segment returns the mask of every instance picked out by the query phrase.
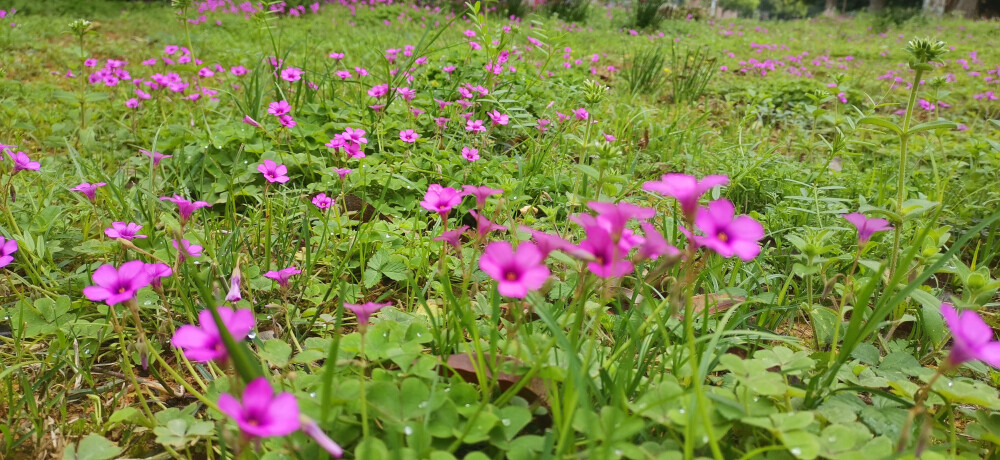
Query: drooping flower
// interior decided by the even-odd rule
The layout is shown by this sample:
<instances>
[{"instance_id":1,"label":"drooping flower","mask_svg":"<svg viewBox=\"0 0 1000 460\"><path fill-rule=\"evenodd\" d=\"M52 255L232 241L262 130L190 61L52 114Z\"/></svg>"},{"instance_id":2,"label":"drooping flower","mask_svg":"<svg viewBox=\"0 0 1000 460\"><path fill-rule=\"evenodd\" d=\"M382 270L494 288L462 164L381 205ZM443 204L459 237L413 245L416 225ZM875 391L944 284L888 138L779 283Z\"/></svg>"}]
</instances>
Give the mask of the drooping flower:
<instances>
[{"instance_id":1,"label":"drooping flower","mask_svg":"<svg viewBox=\"0 0 1000 460\"><path fill-rule=\"evenodd\" d=\"M356 315L359 326L368 326L371 315L385 307L390 306L391 302L382 303L366 302L368 303L359 304L345 303L344 306L346 308Z\"/></svg>"},{"instance_id":2,"label":"drooping flower","mask_svg":"<svg viewBox=\"0 0 1000 460\"><path fill-rule=\"evenodd\" d=\"M178 251L178 255L180 262L184 262L189 257L193 258L202 256L203 247L197 244L193 244L187 239L182 239L179 245L177 240L172 240L173 247Z\"/></svg>"},{"instance_id":3,"label":"drooping flower","mask_svg":"<svg viewBox=\"0 0 1000 460\"><path fill-rule=\"evenodd\" d=\"M158 166L160 162L164 159L173 157L170 155L165 155L159 152L154 152L144 149L139 149L139 152L151 158L153 162L153 166Z\"/></svg>"},{"instance_id":4,"label":"drooping flower","mask_svg":"<svg viewBox=\"0 0 1000 460\"><path fill-rule=\"evenodd\" d=\"M182 350L185 356L190 360L200 362L207 362L212 361L223 362L227 360L228 353L222 340L222 336L210 310L206 309L198 313L199 326L191 325L184 325L177 329L171 341L173 346ZM248 309L235 310L228 307L217 307L217 311L223 324L236 342L244 340L253 329L255 322L253 312Z\"/></svg>"},{"instance_id":5,"label":"drooping flower","mask_svg":"<svg viewBox=\"0 0 1000 460\"><path fill-rule=\"evenodd\" d=\"M291 179L286 175L287 171L287 167L282 164L277 164L271 160L264 160L263 164L258 165L257 169L269 183L283 183L287 182Z\"/></svg>"},{"instance_id":6,"label":"drooping flower","mask_svg":"<svg viewBox=\"0 0 1000 460\"><path fill-rule=\"evenodd\" d=\"M425 194L424 200L419 203L425 209L429 211L438 213L442 219L447 219L447 215L451 209L460 204L463 196L461 192L451 187L443 187L439 184L431 184Z\"/></svg>"},{"instance_id":7,"label":"drooping flower","mask_svg":"<svg viewBox=\"0 0 1000 460\"><path fill-rule=\"evenodd\" d=\"M856 213L844 214L841 216L857 228L859 245L863 245L868 242L874 233L893 229L889 224L888 220L880 218L868 218L862 214L855 212Z\"/></svg>"},{"instance_id":8,"label":"drooping flower","mask_svg":"<svg viewBox=\"0 0 1000 460\"><path fill-rule=\"evenodd\" d=\"M227 293L225 300L229 302L236 302L242 299L240 288L242 278L241 273L238 266L231 275L230 280L230 289Z\"/></svg>"},{"instance_id":9,"label":"drooping flower","mask_svg":"<svg viewBox=\"0 0 1000 460\"><path fill-rule=\"evenodd\" d=\"M16 241L12 239L8 240L1 236L0 237L0 269L10 264L14 260L13 255L18 249L18 245Z\"/></svg>"},{"instance_id":10,"label":"drooping flower","mask_svg":"<svg viewBox=\"0 0 1000 460\"><path fill-rule=\"evenodd\" d=\"M694 176L676 173L663 175L660 181L650 181L643 184L643 189L654 192L677 199L685 215L693 217L697 209L699 198L707 191L715 187L727 184L729 180L727 176L721 175L710 175L705 177L700 181Z\"/></svg>"},{"instance_id":11,"label":"drooping flower","mask_svg":"<svg viewBox=\"0 0 1000 460\"><path fill-rule=\"evenodd\" d=\"M421 136L412 129L401 130L399 136L402 141L408 143L413 143Z\"/></svg>"},{"instance_id":12,"label":"drooping flower","mask_svg":"<svg viewBox=\"0 0 1000 460\"><path fill-rule=\"evenodd\" d=\"M521 243L515 251L508 242L499 241L488 244L479 262L480 269L492 278L498 282L498 292L504 296L518 298L525 298L528 292L536 290L545 284L550 272L543 262L544 256L534 243L528 242Z\"/></svg>"},{"instance_id":13,"label":"drooping flower","mask_svg":"<svg viewBox=\"0 0 1000 460\"><path fill-rule=\"evenodd\" d=\"M260 128L261 126L258 122L248 115L245 115L243 119L243 123L247 124L256 128Z\"/></svg>"},{"instance_id":14,"label":"drooping flower","mask_svg":"<svg viewBox=\"0 0 1000 460\"><path fill-rule=\"evenodd\" d=\"M548 256L552 251L559 250L572 253L578 250L576 246L560 236L551 234L525 226L519 226L520 231L529 233L532 237L537 247L542 254L543 258Z\"/></svg>"},{"instance_id":15,"label":"drooping flower","mask_svg":"<svg viewBox=\"0 0 1000 460\"><path fill-rule=\"evenodd\" d=\"M102 301L111 306L130 300L135 298L137 292L150 284L151 279L144 262L137 260L124 263L117 270L113 265L107 264L103 265L93 272L92 279L95 285L84 287L83 294L89 299L96 302Z\"/></svg>"},{"instance_id":16,"label":"drooping flower","mask_svg":"<svg viewBox=\"0 0 1000 460\"><path fill-rule=\"evenodd\" d=\"M452 246L457 251L459 251L461 247L461 243L460 239L462 234L469 228L466 224L456 229L446 231L432 240L444 242Z\"/></svg>"},{"instance_id":17,"label":"drooping flower","mask_svg":"<svg viewBox=\"0 0 1000 460\"><path fill-rule=\"evenodd\" d=\"M234 419L242 432L251 437L263 437L286 436L300 429L300 415L297 400L293 394L285 392L275 395L274 391L266 377L259 377L248 384L244 390L242 397L242 403L228 393L220 394L218 402L220 411Z\"/></svg>"},{"instance_id":18,"label":"drooping flower","mask_svg":"<svg viewBox=\"0 0 1000 460\"><path fill-rule=\"evenodd\" d=\"M155 263L153 264L146 264L145 268L150 278L150 285L155 288L159 288L162 284L162 279L171 276L173 272L170 266L164 263Z\"/></svg>"},{"instance_id":19,"label":"drooping flower","mask_svg":"<svg viewBox=\"0 0 1000 460\"><path fill-rule=\"evenodd\" d=\"M174 197L160 197L160 201L169 201L174 203L178 206L181 225L187 222L194 211L200 208L209 207L212 205L204 201L199 201L191 202L177 195L172 196Z\"/></svg>"},{"instance_id":20,"label":"drooping flower","mask_svg":"<svg viewBox=\"0 0 1000 460\"><path fill-rule=\"evenodd\" d=\"M707 247L727 258L736 255L746 262L755 258L761 249L758 241L764 237L763 228L760 223L748 216L735 216L735 208L729 200L719 199L709 203L708 207L699 209L694 222L696 227L702 232L704 236L693 236L694 240L698 245Z\"/></svg>"},{"instance_id":21,"label":"drooping flower","mask_svg":"<svg viewBox=\"0 0 1000 460\"><path fill-rule=\"evenodd\" d=\"M475 148L467 147L462 147L461 154L463 158L471 162L475 161L480 159L479 150Z\"/></svg>"},{"instance_id":22,"label":"drooping flower","mask_svg":"<svg viewBox=\"0 0 1000 460\"><path fill-rule=\"evenodd\" d=\"M333 205L334 201L331 197L329 197L324 193L320 193L313 198L312 202L315 206L321 210L329 209Z\"/></svg>"},{"instance_id":23,"label":"drooping flower","mask_svg":"<svg viewBox=\"0 0 1000 460\"><path fill-rule=\"evenodd\" d=\"M96 199L96 192L98 188L107 185L106 183L102 182L92 184L87 182L84 182L69 190L79 192L86 196L89 201L94 202Z\"/></svg>"},{"instance_id":24,"label":"drooping flower","mask_svg":"<svg viewBox=\"0 0 1000 460\"><path fill-rule=\"evenodd\" d=\"M477 208L481 208L484 206L487 199L492 196L501 194L505 191L501 189L495 189L485 186L463 185L463 194L474 196L476 200Z\"/></svg>"},{"instance_id":25,"label":"drooping flower","mask_svg":"<svg viewBox=\"0 0 1000 460\"><path fill-rule=\"evenodd\" d=\"M272 270L265 273L263 276L271 279L277 282L280 287L286 287L291 276L296 275L301 273L301 270L293 266L292 266L276 271Z\"/></svg>"},{"instance_id":26,"label":"drooping flower","mask_svg":"<svg viewBox=\"0 0 1000 460\"><path fill-rule=\"evenodd\" d=\"M474 210L470 210L469 212L477 222L477 232L480 236L484 236L492 231L503 231L507 230L507 226L500 225L493 222L486 217Z\"/></svg>"},{"instance_id":27,"label":"drooping flower","mask_svg":"<svg viewBox=\"0 0 1000 460\"><path fill-rule=\"evenodd\" d=\"M948 327L951 331L953 336L953 344L947 361L954 367L964 362L978 360L996 368L1000 368L1000 342L995 340L995 332L976 312L968 310L958 313L953 306L947 303L942 303L940 308Z\"/></svg>"},{"instance_id":28,"label":"drooping flower","mask_svg":"<svg viewBox=\"0 0 1000 460\"><path fill-rule=\"evenodd\" d=\"M646 259L655 260L661 255L676 256L681 253L677 248L669 244L660 232L650 223L644 222L640 224L644 233L644 242L640 244L637 257L640 261Z\"/></svg>"},{"instance_id":29,"label":"drooping flower","mask_svg":"<svg viewBox=\"0 0 1000 460\"><path fill-rule=\"evenodd\" d=\"M36 161L32 161L25 153L21 152L12 153L8 151L6 153L14 163L13 169L11 174L14 175L23 170L33 170L38 171L40 168L40 163Z\"/></svg>"},{"instance_id":30,"label":"drooping flower","mask_svg":"<svg viewBox=\"0 0 1000 460\"><path fill-rule=\"evenodd\" d=\"M343 455L343 450L341 446L326 435L315 422L311 420L302 420L302 431L311 437L334 458L341 458Z\"/></svg>"},{"instance_id":31,"label":"drooping flower","mask_svg":"<svg viewBox=\"0 0 1000 460\"><path fill-rule=\"evenodd\" d=\"M631 273L634 269L632 262L626 259L628 255L612 237L610 232L601 226L596 225L585 227L587 237L578 244L575 254L580 255L585 255L588 270L600 277L605 278L620 277Z\"/></svg>"},{"instance_id":32,"label":"drooping flower","mask_svg":"<svg viewBox=\"0 0 1000 460\"><path fill-rule=\"evenodd\" d=\"M113 222L111 227L105 229L105 234L110 238L115 239L132 240L137 238L139 239L148 238L144 235L138 234L138 232L143 226L136 223Z\"/></svg>"}]
</instances>

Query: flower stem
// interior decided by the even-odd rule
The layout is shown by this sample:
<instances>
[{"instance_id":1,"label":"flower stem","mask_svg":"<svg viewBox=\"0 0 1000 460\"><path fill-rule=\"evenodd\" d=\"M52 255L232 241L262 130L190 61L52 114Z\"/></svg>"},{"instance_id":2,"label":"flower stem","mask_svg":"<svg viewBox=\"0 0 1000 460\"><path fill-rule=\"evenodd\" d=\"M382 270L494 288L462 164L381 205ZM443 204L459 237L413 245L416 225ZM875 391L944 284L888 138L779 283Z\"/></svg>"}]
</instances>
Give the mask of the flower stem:
<instances>
[{"instance_id":1,"label":"flower stem","mask_svg":"<svg viewBox=\"0 0 1000 460\"><path fill-rule=\"evenodd\" d=\"M900 143L899 166L897 188L896 212L898 216L899 220L894 230L894 242L890 260L889 280L891 280L896 272L898 261L898 254L900 247L900 241L904 217L902 214L902 206L904 197L905 175L907 156L908 132L912 118L917 93L923 72L920 68L915 70L914 80L912 84L902 128L902 132L899 136Z\"/></svg>"}]
</instances>

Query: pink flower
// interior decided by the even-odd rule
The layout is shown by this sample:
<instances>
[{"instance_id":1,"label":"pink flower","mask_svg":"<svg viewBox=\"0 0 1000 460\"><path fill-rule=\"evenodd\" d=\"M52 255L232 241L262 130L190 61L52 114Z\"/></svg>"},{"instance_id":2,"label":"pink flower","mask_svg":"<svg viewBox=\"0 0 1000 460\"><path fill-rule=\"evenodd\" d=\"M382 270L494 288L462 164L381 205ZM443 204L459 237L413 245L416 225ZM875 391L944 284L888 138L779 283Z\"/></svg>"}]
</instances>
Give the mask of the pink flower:
<instances>
[{"instance_id":1,"label":"pink flower","mask_svg":"<svg viewBox=\"0 0 1000 460\"><path fill-rule=\"evenodd\" d=\"M261 126L259 123L248 115L245 115L243 119L243 123L247 124L256 128L260 128Z\"/></svg>"},{"instance_id":2,"label":"pink flower","mask_svg":"<svg viewBox=\"0 0 1000 460\"><path fill-rule=\"evenodd\" d=\"M518 298L525 298L528 292L536 290L543 286L550 274L549 269L543 263L544 255L533 243L527 242L521 243L515 252L510 243L503 241L489 243L479 261L479 268L498 283L498 292L504 296Z\"/></svg>"},{"instance_id":3,"label":"pink flower","mask_svg":"<svg viewBox=\"0 0 1000 460\"><path fill-rule=\"evenodd\" d=\"M287 128L294 128L298 123L293 119L291 115L286 114L279 116L279 122Z\"/></svg>"},{"instance_id":4,"label":"pink flower","mask_svg":"<svg viewBox=\"0 0 1000 460\"><path fill-rule=\"evenodd\" d=\"M372 97L378 98L383 96L387 94L389 89L388 84L380 84L374 86L368 91L368 95Z\"/></svg>"},{"instance_id":5,"label":"pink flower","mask_svg":"<svg viewBox=\"0 0 1000 460\"><path fill-rule=\"evenodd\" d=\"M138 99L136 98L130 98L126 100L125 104L127 108L137 108L140 104Z\"/></svg>"},{"instance_id":6,"label":"pink flower","mask_svg":"<svg viewBox=\"0 0 1000 460\"><path fill-rule=\"evenodd\" d=\"M694 221L695 225L705 236L693 236L694 240L698 245L708 247L724 257L731 257L735 255L746 261L754 259L760 252L759 240L763 238L764 234L763 228L760 223L747 216L735 216L735 209L732 203L724 198L709 203L708 207L699 209Z\"/></svg>"},{"instance_id":7,"label":"pink flower","mask_svg":"<svg viewBox=\"0 0 1000 460\"><path fill-rule=\"evenodd\" d=\"M69 190L79 192L85 195L89 201L94 202L96 199L96 192L98 188L106 185L106 183L101 182L92 184L90 183L84 182Z\"/></svg>"},{"instance_id":8,"label":"pink flower","mask_svg":"<svg viewBox=\"0 0 1000 460\"><path fill-rule=\"evenodd\" d=\"M447 125L447 124L451 119L447 117L435 117L434 120L437 127L442 130L446 130L448 126Z\"/></svg>"},{"instance_id":9,"label":"pink flower","mask_svg":"<svg viewBox=\"0 0 1000 460\"><path fill-rule=\"evenodd\" d=\"M280 165L271 160L264 160L263 164L258 165L257 169L269 183L285 183L291 179L285 175L287 172L287 167L282 164Z\"/></svg>"},{"instance_id":10,"label":"pink flower","mask_svg":"<svg viewBox=\"0 0 1000 460\"><path fill-rule=\"evenodd\" d=\"M242 298L240 290L241 280L241 274L238 268L231 274L230 281L230 289L227 293L225 300L229 302L236 302L243 299Z\"/></svg>"},{"instance_id":11,"label":"pink flower","mask_svg":"<svg viewBox=\"0 0 1000 460\"><path fill-rule=\"evenodd\" d=\"M383 308L391 305L392 302L380 303L366 302L368 303L360 304L344 303L344 307L346 308L356 315L359 326L366 327L369 323L370 316Z\"/></svg>"},{"instance_id":12,"label":"pink flower","mask_svg":"<svg viewBox=\"0 0 1000 460\"><path fill-rule=\"evenodd\" d=\"M413 143L421 136L411 129L401 130L399 136L402 141L408 143Z\"/></svg>"},{"instance_id":13,"label":"pink flower","mask_svg":"<svg viewBox=\"0 0 1000 460\"><path fill-rule=\"evenodd\" d=\"M442 71L449 75L457 69L457 67L455 66L450 65L442 67Z\"/></svg>"},{"instance_id":14,"label":"pink flower","mask_svg":"<svg viewBox=\"0 0 1000 460\"><path fill-rule=\"evenodd\" d=\"M189 257L195 258L202 256L203 247L197 244L193 244L187 239L182 239L178 245L178 240L172 240L172 244L175 249L178 250L178 256L181 263Z\"/></svg>"},{"instance_id":15,"label":"pink flower","mask_svg":"<svg viewBox=\"0 0 1000 460\"><path fill-rule=\"evenodd\" d=\"M692 217L697 209L699 198L707 191L717 186L724 185L729 182L728 177L721 175L714 175L706 176L700 181L694 176L676 173L663 175L660 181L652 181L644 183L642 189L654 192L677 199L685 215Z\"/></svg>"},{"instance_id":16,"label":"pink flower","mask_svg":"<svg viewBox=\"0 0 1000 460\"><path fill-rule=\"evenodd\" d=\"M874 233L893 229L886 219L878 218L867 219L862 213L851 213L841 215L857 228L859 245L863 245L868 242Z\"/></svg>"},{"instance_id":17,"label":"pink flower","mask_svg":"<svg viewBox=\"0 0 1000 460\"><path fill-rule=\"evenodd\" d=\"M16 241L12 239L8 240L1 236L0 237L0 268L6 267L8 265L14 260L13 255L18 249L18 245Z\"/></svg>"},{"instance_id":18,"label":"pink flower","mask_svg":"<svg viewBox=\"0 0 1000 460\"><path fill-rule=\"evenodd\" d=\"M286 436L300 429L300 414L297 400L293 394L285 392L275 395L271 385L265 377L259 377L248 384L244 390L242 397L242 404L228 393L220 394L218 402L220 411L234 419L242 432L250 437L265 437Z\"/></svg>"},{"instance_id":19,"label":"pink flower","mask_svg":"<svg viewBox=\"0 0 1000 460\"><path fill-rule=\"evenodd\" d=\"M199 201L191 202L177 195L172 196L174 197L161 197L160 201L170 201L174 203L178 206L180 218L180 221L182 225L188 221L192 213L199 208L210 207L211 205L204 201Z\"/></svg>"},{"instance_id":20,"label":"pink flower","mask_svg":"<svg viewBox=\"0 0 1000 460\"><path fill-rule=\"evenodd\" d=\"M443 187L439 184L431 184L425 194L424 200L419 203L425 209L429 211L438 213L442 219L446 219L450 210L461 203L463 195L457 190L451 187Z\"/></svg>"},{"instance_id":21,"label":"pink flower","mask_svg":"<svg viewBox=\"0 0 1000 460\"><path fill-rule=\"evenodd\" d=\"M113 222L111 227L105 229L105 234L110 238L115 239L132 240L137 238L143 239L148 237L145 235L138 234L139 230L143 227L137 223Z\"/></svg>"},{"instance_id":22,"label":"pink flower","mask_svg":"<svg viewBox=\"0 0 1000 460\"><path fill-rule=\"evenodd\" d=\"M573 110L573 113L576 119L583 121L583 120L587 120L589 118L589 114L585 108L579 108Z\"/></svg>"},{"instance_id":23,"label":"pink flower","mask_svg":"<svg viewBox=\"0 0 1000 460\"><path fill-rule=\"evenodd\" d=\"M232 75L237 76L241 76L246 74L250 71L248 69L241 65L233 67L232 67L230 71Z\"/></svg>"},{"instance_id":24,"label":"pink flower","mask_svg":"<svg viewBox=\"0 0 1000 460\"><path fill-rule=\"evenodd\" d=\"M485 132L486 128L482 120L467 120L466 130L472 132Z\"/></svg>"},{"instance_id":25,"label":"pink flower","mask_svg":"<svg viewBox=\"0 0 1000 460\"><path fill-rule=\"evenodd\" d=\"M146 264L146 271L150 278L150 284L155 288L161 287L162 283L161 278L169 277L173 274L172 269L167 265L163 263L156 263L152 264Z\"/></svg>"},{"instance_id":26,"label":"pink flower","mask_svg":"<svg viewBox=\"0 0 1000 460\"><path fill-rule=\"evenodd\" d=\"M646 259L656 260L660 255L676 256L680 255L680 251L666 241L661 233L650 223L644 222L640 224L644 234L644 241L639 247L637 258L641 260Z\"/></svg>"},{"instance_id":27,"label":"pink flower","mask_svg":"<svg viewBox=\"0 0 1000 460\"><path fill-rule=\"evenodd\" d=\"M280 287L286 287L291 276L296 275L301 273L301 270L293 266L291 266L284 269L276 271L272 270L265 273L263 276L271 279L277 282Z\"/></svg>"},{"instance_id":28,"label":"pink flower","mask_svg":"<svg viewBox=\"0 0 1000 460\"><path fill-rule=\"evenodd\" d=\"M159 152L152 152L148 150L143 149L139 149L139 152L151 158L153 162L153 166L158 166L160 162L164 159L173 157L170 155L165 155Z\"/></svg>"},{"instance_id":29,"label":"pink flower","mask_svg":"<svg viewBox=\"0 0 1000 460\"><path fill-rule=\"evenodd\" d=\"M315 206L321 210L325 210L330 208L335 201L324 193L320 193L313 198L312 202Z\"/></svg>"},{"instance_id":30,"label":"pink flower","mask_svg":"<svg viewBox=\"0 0 1000 460\"><path fill-rule=\"evenodd\" d=\"M475 161L481 158L479 154L479 150L475 148L467 147L463 147L461 152L461 156L465 159L471 162Z\"/></svg>"},{"instance_id":31,"label":"pink flower","mask_svg":"<svg viewBox=\"0 0 1000 460\"><path fill-rule=\"evenodd\" d=\"M607 142L613 142L617 140L612 134L608 134L607 133L603 134L604 137Z\"/></svg>"},{"instance_id":32,"label":"pink flower","mask_svg":"<svg viewBox=\"0 0 1000 460\"><path fill-rule=\"evenodd\" d=\"M345 80L352 77L352 75L349 71L345 70L343 70L335 72L336 76L342 79L343 80Z\"/></svg>"},{"instance_id":33,"label":"pink flower","mask_svg":"<svg viewBox=\"0 0 1000 460\"><path fill-rule=\"evenodd\" d=\"M291 107L289 103L284 100L280 101L269 103L268 113L274 116L279 117L288 113L291 111Z\"/></svg>"},{"instance_id":34,"label":"pink flower","mask_svg":"<svg viewBox=\"0 0 1000 460\"><path fill-rule=\"evenodd\" d=\"M23 170L33 170L38 171L40 168L40 163L36 161L32 161L25 153L19 151L15 155L7 151L8 156L14 163L11 175L14 175Z\"/></svg>"},{"instance_id":35,"label":"pink flower","mask_svg":"<svg viewBox=\"0 0 1000 460\"><path fill-rule=\"evenodd\" d=\"M167 45L164 50L163 52L168 55L172 55L176 53L178 51L179 47L175 45Z\"/></svg>"},{"instance_id":36,"label":"pink flower","mask_svg":"<svg viewBox=\"0 0 1000 460\"><path fill-rule=\"evenodd\" d=\"M632 219L643 221L650 219L655 215L655 209L642 207L625 202L616 203L600 202L588 202L588 207L598 212L596 218L592 221L585 216L578 216L583 226L592 225L598 225L608 230L612 238L616 241L620 240L626 231L626 224Z\"/></svg>"},{"instance_id":37,"label":"pink flower","mask_svg":"<svg viewBox=\"0 0 1000 460\"><path fill-rule=\"evenodd\" d=\"M328 56L333 59L337 60L341 60L345 57L345 53L341 53L333 52L328 54Z\"/></svg>"},{"instance_id":38,"label":"pink flower","mask_svg":"<svg viewBox=\"0 0 1000 460\"><path fill-rule=\"evenodd\" d=\"M344 454L342 447L326 435L315 422L310 419L307 419L302 422L302 431L311 437L334 458L341 458ZM313 5L318 7L318 3Z\"/></svg>"},{"instance_id":39,"label":"pink flower","mask_svg":"<svg viewBox=\"0 0 1000 460\"><path fill-rule=\"evenodd\" d=\"M978 360L996 368L1000 368L1000 342L995 341L995 334L991 327L974 311L963 311L959 314L952 305L943 302L940 308L948 327L953 335L953 344L947 362L953 367L965 362Z\"/></svg>"},{"instance_id":40,"label":"pink flower","mask_svg":"<svg viewBox=\"0 0 1000 460\"><path fill-rule=\"evenodd\" d=\"M181 349L185 357L192 361L201 362L225 362L228 357L228 352L224 345L220 331L210 310L206 309L200 312L198 316L200 327L188 324L178 328L171 340L171 344L175 347ZM254 328L255 322L253 312L249 309L234 310L228 307L218 307L217 311L224 326L236 342L244 340Z\"/></svg>"},{"instance_id":41,"label":"pink flower","mask_svg":"<svg viewBox=\"0 0 1000 460\"><path fill-rule=\"evenodd\" d=\"M144 262L136 260L124 263L117 270L113 265L107 264L100 267L91 275L95 286L88 286L83 289L83 294L92 301L102 301L111 306L134 299L137 292L144 287L148 286L151 281Z\"/></svg>"},{"instance_id":42,"label":"pink flower","mask_svg":"<svg viewBox=\"0 0 1000 460\"><path fill-rule=\"evenodd\" d=\"M489 197L504 193L502 189L493 189L487 186L483 186L463 185L463 194L475 196L477 208L482 208ZM463 148L463 155L465 153Z\"/></svg>"},{"instance_id":43,"label":"pink flower","mask_svg":"<svg viewBox=\"0 0 1000 460\"><path fill-rule=\"evenodd\" d=\"M503 231L508 230L506 226L495 224L486 217L473 210L468 211L475 218L477 225L477 232L480 236L484 236L492 231Z\"/></svg>"},{"instance_id":44,"label":"pink flower","mask_svg":"<svg viewBox=\"0 0 1000 460\"><path fill-rule=\"evenodd\" d=\"M335 168L333 172L337 173L341 180L345 179L346 175L352 172L352 169L344 168Z\"/></svg>"},{"instance_id":45,"label":"pink flower","mask_svg":"<svg viewBox=\"0 0 1000 460\"><path fill-rule=\"evenodd\" d=\"M461 246L460 236L470 227L464 225L459 228L443 232L441 236L435 237L433 240L447 243L459 251Z\"/></svg>"},{"instance_id":46,"label":"pink flower","mask_svg":"<svg viewBox=\"0 0 1000 460\"><path fill-rule=\"evenodd\" d=\"M291 82L300 80L302 75L303 75L303 71L300 69L292 67L288 67L290 68L283 69L280 74L281 78L286 81Z\"/></svg>"},{"instance_id":47,"label":"pink flower","mask_svg":"<svg viewBox=\"0 0 1000 460\"><path fill-rule=\"evenodd\" d=\"M547 233L525 226L521 226L518 230L531 234L539 251L541 251L543 258L548 256L552 251L559 250L571 253L576 253L578 248L574 245L560 236Z\"/></svg>"},{"instance_id":48,"label":"pink flower","mask_svg":"<svg viewBox=\"0 0 1000 460\"><path fill-rule=\"evenodd\" d=\"M625 258L627 254L612 237L609 231L601 226L594 225L585 227L587 237L577 246L577 250L572 252L576 255L586 255L588 270L600 277L605 278L620 277L631 273L634 268L632 263Z\"/></svg>"},{"instance_id":49,"label":"pink flower","mask_svg":"<svg viewBox=\"0 0 1000 460\"><path fill-rule=\"evenodd\" d=\"M546 119L538 119L536 123L537 123L537 128L540 133L544 133L548 130L548 126L551 122L550 120Z\"/></svg>"},{"instance_id":50,"label":"pink flower","mask_svg":"<svg viewBox=\"0 0 1000 460\"><path fill-rule=\"evenodd\" d=\"M494 125L507 125L509 122L509 116L505 114L502 114L496 110L492 110L494 111L488 113L491 120Z\"/></svg>"}]
</instances>

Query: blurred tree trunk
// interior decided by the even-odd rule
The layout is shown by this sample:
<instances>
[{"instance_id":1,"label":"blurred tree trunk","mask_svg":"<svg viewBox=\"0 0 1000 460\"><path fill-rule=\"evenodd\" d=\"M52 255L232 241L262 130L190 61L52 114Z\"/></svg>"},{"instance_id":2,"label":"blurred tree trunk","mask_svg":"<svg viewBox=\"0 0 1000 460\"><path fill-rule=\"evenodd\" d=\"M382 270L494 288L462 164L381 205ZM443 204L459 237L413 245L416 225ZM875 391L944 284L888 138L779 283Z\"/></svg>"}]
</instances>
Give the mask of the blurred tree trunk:
<instances>
[{"instance_id":1,"label":"blurred tree trunk","mask_svg":"<svg viewBox=\"0 0 1000 460\"><path fill-rule=\"evenodd\" d=\"M887 0L870 0L869 7L869 12L876 12L880 11L886 7Z\"/></svg>"},{"instance_id":2,"label":"blurred tree trunk","mask_svg":"<svg viewBox=\"0 0 1000 460\"><path fill-rule=\"evenodd\" d=\"M928 15L941 16L945 11L946 0L923 0L923 13Z\"/></svg>"},{"instance_id":3,"label":"blurred tree trunk","mask_svg":"<svg viewBox=\"0 0 1000 460\"><path fill-rule=\"evenodd\" d=\"M957 1L948 2L954 6L949 5L948 11L957 11L962 13L965 18L970 19L975 19L979 13L978 8L979 0L957 0Z\"/></svg>"},{"instance_id":4,"label":"blurred tree trunk","mask_svg":"<svg viewBox=\"0 0 1000 460\"><path fill-rule=\"evenodd\" d=\"M837 0L825 0L825 6L824 15L831 16L835 16L836 14Z\"/></svg>"}]
</instances>

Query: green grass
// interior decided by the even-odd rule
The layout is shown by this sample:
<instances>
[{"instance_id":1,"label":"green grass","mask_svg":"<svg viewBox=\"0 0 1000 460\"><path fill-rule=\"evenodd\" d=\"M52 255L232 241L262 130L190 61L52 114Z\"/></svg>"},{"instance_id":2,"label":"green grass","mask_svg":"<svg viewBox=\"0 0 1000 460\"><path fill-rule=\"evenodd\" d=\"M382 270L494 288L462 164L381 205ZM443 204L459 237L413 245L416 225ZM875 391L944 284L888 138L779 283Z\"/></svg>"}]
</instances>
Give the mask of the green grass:
<instances>
[{"instance_id":1,"label":"green grass","mask_svg":"<svg viewBox=\"0 0 1000 460\"><path fill-rule=\"evenodd\" d=\"M887 458L900 447L910 456L989 458L1000 442L998 372L981 362L946 368L953 337L938 310L944 300L997 324L1000 202L1000 103L982 95L998 91L998 22L912 19L882 36L868 30L872 17L779 22L663 20L656 31L628 31L634 12L592 5L574 25L537 11L516 22L463 9L454 14L402 5L348 8L330 4L301 16L206 13L205 23L191 24L201 13L100 1L80 12L94 24L81 39L70 31L65 5L8 15L0 32L0 143L15 144L42 167L11 175L11 159L0 162L0 237L19 243L13 262L0 270L0 458L118 458L317 458L323 450L302 431L250 443L216 406L220 393L237 394L257 375L296 396L300 410L355 458ZM580 242L586 232L570 219L592 201L625 202L657 209L651 222L686 258L637 262L634 273L605 280L567 253L555 252L545 262L552 275L523 300L504 296L477 264L490 241L525 242L524 225ZM730 177L701 201L725 198L765 227L761 254L748 262L689 247L678 225L689 226L676 202L641 187L669 172ZM223 304L253 310L257 327L244 341L227 341L228 363L194 363L169 342L178 328ZM175 271L161 287L138 290L134 314L124 303L111 307L82 295L99 266L162 260ZM458 251L434 239L445 230L439 217L419 206L429 185L484 185L504 190L477 210L507 230L478 236L471 198L450 212L448 229L471 225ZM924 76L915 101L909 126L934 128L908 134L902 172L898 128L909 97L906 42L927 35L955 47ZM128 109L136 85L87 83L108 58L124 61L132 79L177 72L189 85L183 93L140 87L153 96ZM897 230L878 233L859 250L855 230L840 214L854 212L888 219ZM366 129L365 158L351 158L324 145L347 127ZM170 45L185 47L203 64L144 65ZM136 222L147 237L124 245L104 235L111 222ZM211 204L182 225L175 205L158 197L177 195ZM363 329L344 303L391 302ZM456 100L464 83L489 89L470 109L434 102ZM266 159L287 166L290 182L270 184L256 169ZM267 105L288 100L297 126L283 129ZM171 241L182 238L204 247L202 256L180 261ZM306 72L298 82L272 75L269 57ZM367 91L383 82L417 91L411 102L395 89L377 102ZM302 270L283 288L262 274L291 266ZM105 182L94 203L70 189L83 182ZM240 272L242 300L224 302L234 272ZM505 50L512 53L500 76L483 70ZM484 134L465 131L465 112L488 127ZM310 201L321 192L336 200L328 212ZM171 155L155 167L139 148ZM493 109L509 116L508 125L489 127ZM187 100L199 82L217 93ZM412 145L398 138L406 128L421 134ZM461 158L462 147L478 148L480 160ZM452 119L446 131L435 126L439 115ZM400 49L395 64L383 57L389 48ZM580 107L589 113L586 123L573 117ZM903 80L890 90L889 70ZM354 170L342 180L334 168ZM195 77L208 66L216 75ZM234 77L234 65L251 71Z\"/></svg>"}]
</instances>

